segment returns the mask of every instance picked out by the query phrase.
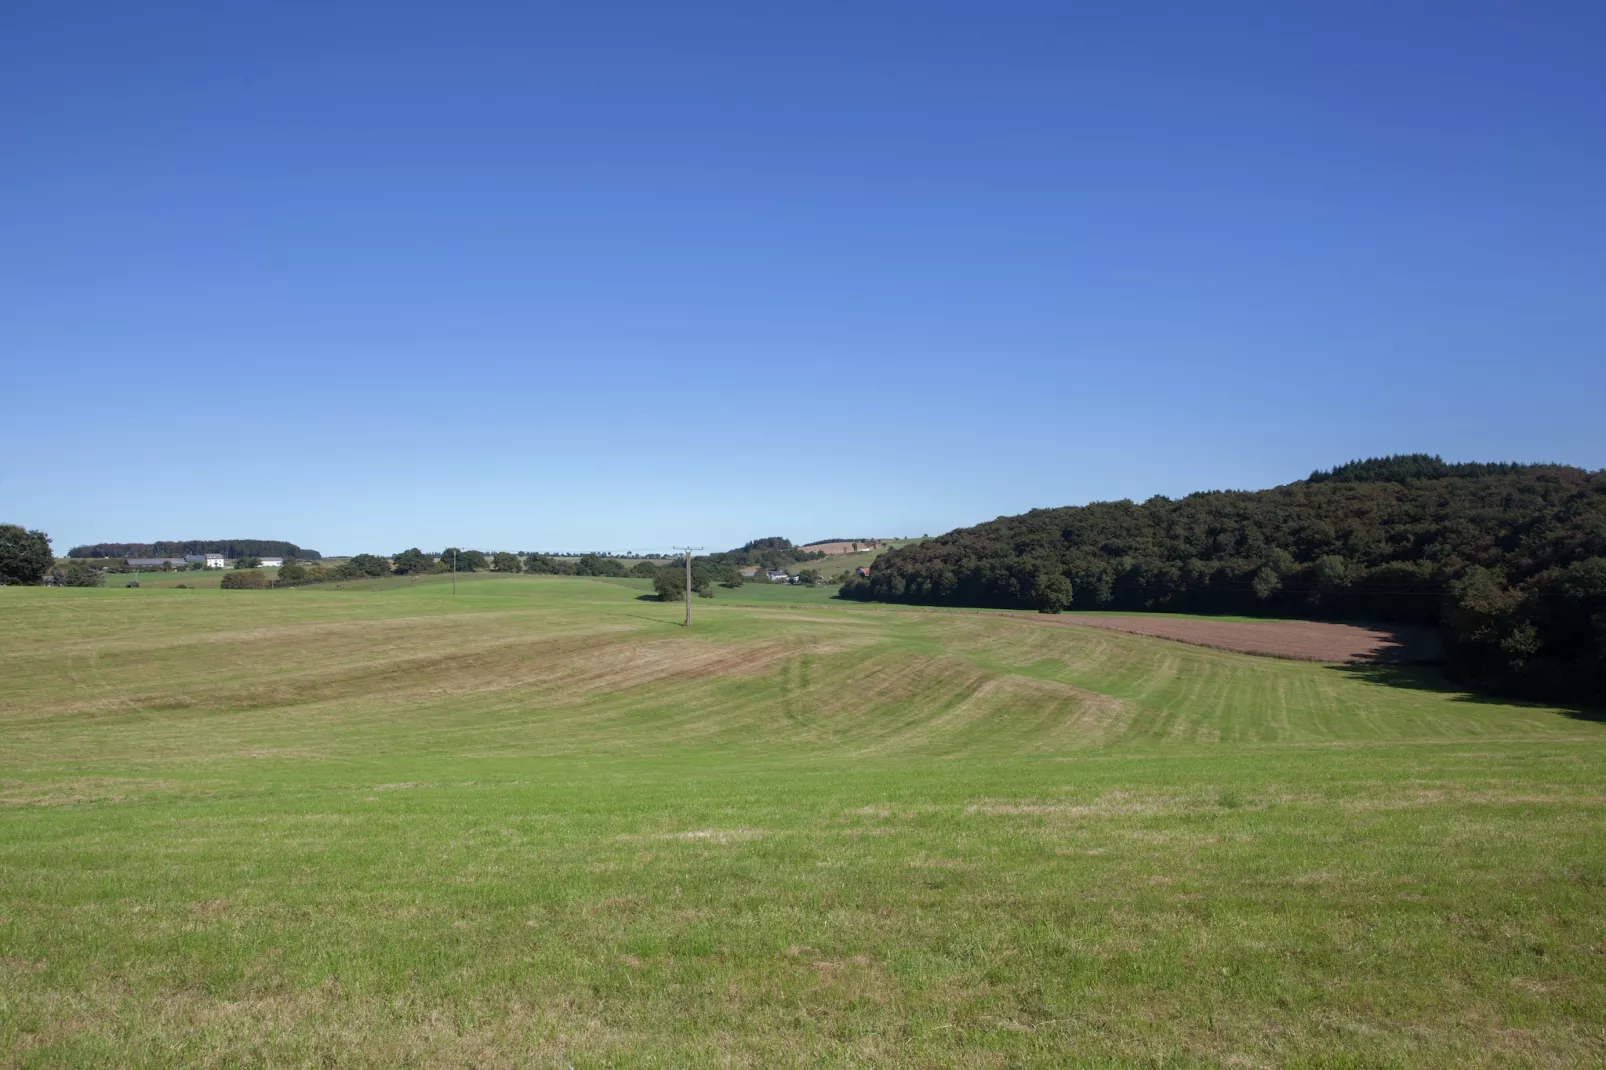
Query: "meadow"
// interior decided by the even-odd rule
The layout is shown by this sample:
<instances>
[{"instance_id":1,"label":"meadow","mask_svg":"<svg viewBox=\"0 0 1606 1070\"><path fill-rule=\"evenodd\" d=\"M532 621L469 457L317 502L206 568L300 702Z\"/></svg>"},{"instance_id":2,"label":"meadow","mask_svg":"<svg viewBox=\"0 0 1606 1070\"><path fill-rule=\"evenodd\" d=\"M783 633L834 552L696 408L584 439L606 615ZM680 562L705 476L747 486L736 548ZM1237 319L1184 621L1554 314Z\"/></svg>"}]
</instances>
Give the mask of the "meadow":
<instances>
[{"instance_id":1,"label":"meadow","mask_svg":"<svg viewBox=\"0 0 1606 1070\"><path fill-rule=\"evenodd\" d=\"M1443 686L1430 670L1285 662L1070 625L1031 614L940 613L833 601L828 590L752 585L694 601L695 627L680 628L682 606L643 600L646 581L480 575L373 580L286 590L0 589L0 1063L19 1066L868 1066L1599 1066L1606 1048L1606 728L1597 711L1479 700Z\"/></svg>"}]
</instances>

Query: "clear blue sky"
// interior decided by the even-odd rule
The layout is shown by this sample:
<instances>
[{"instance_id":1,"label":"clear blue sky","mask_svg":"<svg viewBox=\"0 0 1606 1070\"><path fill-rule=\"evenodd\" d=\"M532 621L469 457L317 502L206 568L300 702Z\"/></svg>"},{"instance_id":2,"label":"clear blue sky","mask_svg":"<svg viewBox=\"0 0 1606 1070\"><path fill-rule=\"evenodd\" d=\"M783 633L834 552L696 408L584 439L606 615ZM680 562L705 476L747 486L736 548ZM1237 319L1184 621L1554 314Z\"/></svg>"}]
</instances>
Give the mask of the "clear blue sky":
<instances>
[{"instance_id":1,"label":"clear blue sky","mask_svg":"<svg viewBox=\"0 0 1606 1070\"><path fill-rule=\"evenodd\" d=\"M1283 483L1358 456L1421 450L1465 460L1552 460L1606 468L1606 5L1591 3L754 4L57 3L9 2L0 13L0 351L6 389L0 520L47 529L56 543L167 538L281 537L330 553L462 545L506 549L726 547L763 534L811 538L933 532L1039 506Z\"/></svg>"}]
</instances>

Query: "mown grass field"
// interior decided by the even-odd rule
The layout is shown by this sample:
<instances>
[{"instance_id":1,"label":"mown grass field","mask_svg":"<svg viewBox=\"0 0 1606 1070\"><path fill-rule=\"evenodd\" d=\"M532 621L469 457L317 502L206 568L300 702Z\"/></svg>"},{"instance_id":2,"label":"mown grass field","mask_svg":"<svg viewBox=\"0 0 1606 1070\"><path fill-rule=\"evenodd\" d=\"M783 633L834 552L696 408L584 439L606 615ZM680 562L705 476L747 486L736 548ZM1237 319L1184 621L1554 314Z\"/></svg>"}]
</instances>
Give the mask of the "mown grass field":
<instances>
[{"instance_id":1,"label":"mown grass field","mask_svg":"<svg viewBox=\"0 0 1606 1070\"><path fill-rule=\"evenodd\" d=\"M824 592L753 586L695 603L697 626L678 628L681 607L639 600L645 582L483 576L392 580L280 591L0 589L0 1060L8 1065L667 1066L715 1065L1598 1066L1606 1049L1606 726L1590 712L1476 701L1415 674L1263 659L1016 616L925 613L828 602Z\"/></svg>"}]
</instances>

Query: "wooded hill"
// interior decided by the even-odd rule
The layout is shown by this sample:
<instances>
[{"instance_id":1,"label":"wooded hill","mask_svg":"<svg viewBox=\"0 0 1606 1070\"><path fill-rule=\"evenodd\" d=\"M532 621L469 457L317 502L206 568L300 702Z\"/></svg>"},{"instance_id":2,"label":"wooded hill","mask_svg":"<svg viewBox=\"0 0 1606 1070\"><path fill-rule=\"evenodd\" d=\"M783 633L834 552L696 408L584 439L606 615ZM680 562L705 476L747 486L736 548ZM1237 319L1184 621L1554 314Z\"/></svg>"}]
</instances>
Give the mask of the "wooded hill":
<instances>
[{"instance_id":1,"label":"wooded hill","mask_svg":"<svg viewBox=\"0 0 1606 1070\"><path fill-rule=\"evenodd\" d=\"M69 558L114 558L180 556L187 554L219 553L228 558L275 556L305 560L320 560L322 555L317 551L303 548L287 541L248 539L160 541L150 543L103 543L77 546L68 551Z\"/></svg>"},{"instance_id":2,"label":"wooded hill","mask_svg":"<svg viewBox=\"0 0 1606 1070\"><path fill-rule=\"evenodd\" d=\"M799 563L824 559L827 555L822 552L794 546L790 540L783 537L767 537L753 540L736 549L701 556L696 559L715 566L747 567L752 566L783 570Z\"/></svg>"},{"instance_id":3,"label":"wooded hill","mask_svg":"<svg viewBox=\"0 0 1606 1070\"><path fill-rule=\"evenodd\" d=\"M1120 501L1035 511L999 519L887 552L871 566L870 576L844 586L844 598L959 606L1209 613L1406 622L1444 626L1451 671L1486 688L1559 698L1606 700L1606 473L1555 465L1450 464L1433 455L1408 455L1354 462L1272 490L1199 492L1179 500Z\"/></svg>"}]
</instances>

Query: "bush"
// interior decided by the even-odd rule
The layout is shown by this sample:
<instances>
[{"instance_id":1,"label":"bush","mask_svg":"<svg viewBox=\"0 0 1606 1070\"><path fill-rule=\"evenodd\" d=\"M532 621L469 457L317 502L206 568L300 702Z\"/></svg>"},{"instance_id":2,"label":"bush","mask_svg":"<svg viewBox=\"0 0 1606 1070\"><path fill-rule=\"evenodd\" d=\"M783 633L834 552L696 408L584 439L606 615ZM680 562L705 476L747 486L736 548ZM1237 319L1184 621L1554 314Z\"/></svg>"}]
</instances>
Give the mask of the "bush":
<instances>
[{"instance_id":1,"label":"bush","mask_svg":"<svg viewBox=\"0 0 1606 1070\"><path fill-rule=\"evenodd\" d=\"M99 587L105 584L104 574L80 560L72 560L64 570L60 569L55 570L58 585L77 587Z\"/></svg>"},{"instance_id":2,"label":"bush","mask_svg":"<svg viewBox=\"0 0 1606 1070\"><path fill-rule=\"evenodd\" d=\"M223 576L221 584L223 589L265 589L268 585L266 575L257 571L245 571L235 570Z\"/></svg>"}]
</instances>

